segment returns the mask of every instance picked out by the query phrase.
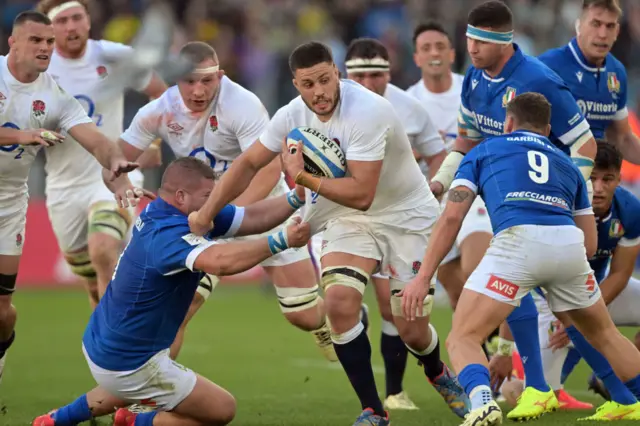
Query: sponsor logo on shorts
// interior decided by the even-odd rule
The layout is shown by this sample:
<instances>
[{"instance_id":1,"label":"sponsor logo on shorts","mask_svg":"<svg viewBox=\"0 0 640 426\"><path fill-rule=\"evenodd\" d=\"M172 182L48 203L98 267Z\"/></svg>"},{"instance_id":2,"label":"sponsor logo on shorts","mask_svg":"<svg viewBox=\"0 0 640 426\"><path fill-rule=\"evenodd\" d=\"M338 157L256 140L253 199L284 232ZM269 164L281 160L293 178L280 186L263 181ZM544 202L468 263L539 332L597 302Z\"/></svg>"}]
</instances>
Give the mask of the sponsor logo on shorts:
<instances>
[{"instance_id":1,"label":"sponsor logo on shorts","mask_svg":"<svg viewBox=\"0 0 640 426\"><path fill-rule=\"evenodd\" d=\"M325 250L328 244L328 241L326 240L322 240L321 249L321 250Z\"/></svg>"},{"instance_id":2,"label":"sponsor logo on shorts","mask_svg":"<svg viewBox=\"0 0 640 426\"><path fill-rule=\"evenodd\" d=\"M593 273L590 273L586 281L586 283L587 291L588 291L592 294L595 292L597 283L596 281Z\"/></svg>"},{"instance_id":3,"label":"sponsor logo on shorts","mask_svg":"<svg viewBox=\"0 0 640 426\"><path fill-rule=\"evenodd\" d=\"M19 247L21 246L23 242L23 238L21 234L19 232L16 236L16 246Z\"/></svg>"},{"instance_id":4,"label":"sponsor logo on shorts","mask_svg":"<svg viewBox=\"0 0 640 426\"><path fill-rule=\"evenodd\" d=\"M486 286L486 288L504 297L509 299L514 300L520 287L504 279L497 277L493 275L490 275L490 278Z\"/></svg>"},{"instance_id":5,"label":"sponsor logo on shorts","mask_svg":"<svg viewBox=\"0 0 640 426\"><path fill-rule=\"evenodd\" d=\"M481 207L477 209L477 214L480 216L485 216L487 213L486 209L485 209Z\"/></svg>"},{"instance_id":6,"label":"sponsor logo on shorts","mask_svg":"<svg viewBox=\"0 0 640 426\"><path fill-rule=\"evenodd\" d=\"M140 405L146 406L153 407L157 406L157 402L150 398L146 398L148 399L143 399L140 401Z\"/></svg>"},{"instance_id":7,"label":"sponsor logo on shorts","mask_svg":"<svg viewBox=\"0 0 640 426\"><path fill-rule=\"evenodd\" d=\"M421 261L414 261L412 265L412 270L413 274L418 274L418 273L420 269L422 264Z\"/></svg>"}]
</instances>

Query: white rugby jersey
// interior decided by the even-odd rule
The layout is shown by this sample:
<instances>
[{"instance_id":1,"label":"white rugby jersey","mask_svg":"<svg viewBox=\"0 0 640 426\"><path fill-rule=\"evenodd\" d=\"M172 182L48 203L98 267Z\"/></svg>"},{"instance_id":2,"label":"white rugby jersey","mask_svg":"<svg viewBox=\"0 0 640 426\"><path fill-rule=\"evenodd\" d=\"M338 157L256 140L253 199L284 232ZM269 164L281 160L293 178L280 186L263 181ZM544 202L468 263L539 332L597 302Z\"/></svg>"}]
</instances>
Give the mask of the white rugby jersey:
<instances>
[{"instance_id":1,"label":"white rugby jersey","mask_svg":"<svg viewBox=\"0 0 640 426\"><path fill-rule=\"evenodd\" d=\"M33 83L22 83L15 79L9 70L6 56L0 56L0 122L3 126L22 130L43 128L55 131L59 129L65 132L77 125L91 122L81 105L69 94L60 88L51 75L42 72ZM21 210L26 202L28 194L27 183L29 172L36 155L42 146L15 145L0 146L0 202L3 207L3 214Z\"/></svg>"},{"instance_id":2,"label":"white rugby jersey","mask_svg":"<svg viewBox=\"0 0 640 426\"><path fill-rule=\"evenodd\" d=\"M373 203L368 211L362 212L335 203L323 197L318 197L311 209L315 218L310 222L314 233L323 228L327 220L349 214L359 214L372 215L415 208L435 200L414 158L409 140L401 121L390 102L351 80L341 80L340 85L341 94L339 103L329 121L324 123L310 110L299 96L277 111L259 141L272 152L281 152L283 140L292 129L303 126L313 127L338 143L345 154L347 161L373 161L384 160Z\"/></svg>"},{"instance_id":3,"label":"white rugby jersey","mask_svg":"<svg viewBox=\"0 0 640 426\"><path fill-rule=\"evenodd\" d=\"M159 98L151 102L139 110L128 129L121 135L121 139L135 147L142 150L146 149L156 137L160 137L169 144L177 157L194 156L206 161L214 170L217 179L229 168L232 162L258 138L268 123L269 119L268 112L256 95L224 76L221 81L218 92L208 109L202 112L192 112L185 106L177 86L171 87Z\"/></svg>"},{"instance_id":4,"label":"white rugby jersey","mask_svg":"<svg viewBox=\"0 0 640 426\"><path fill-rule=\"evenodd\" d=\"M88 40L85 54L80 59L66 59L54 51L48 71L61 87L77 99L104 135L115 142L123 130L124 108L124 92L115 96L111 95L106 97L101 95L101 87L108 83L110 78L118 78L118 61L133 48L129 46L104 40ZM46 185L47 193L51 190L61 190L102 181L102 168L94 157L75 141L68 136L64 144L46 150L46 169L47 175ZM152 71L140 76L140 80L131 82L131 89L142 91L147 87L152 77ZM133 171L133 175L141 175L139 171Z\"/></svg>"},{"instance_id":5,"label":"white rugby jersey","mask_svg":"<svg viewBox=\"0 0 640 426\"><path fill-rule=\"evenodd\" d=\"M452 85L448 91L441 93L433 93L428 91L422 79L412 86L407 89L408 93L418 99L425 108L431 119L438 129L446 134L445 143L448 152L451 150L458 133L458 113L461 101L462 84L464 76L452 72Z\"/></svg>"},{"instance_id":6,"label":"white rugby jersey","mask_svg":"<svg viewBox=\"0 0 640 426\"><path fill-rule=\"evenodd\" d=\"M437 154L445 149L444 142L438 131L437 127L433 123L428 113L418 100L406 92L396 86L388 83L384 96L392 105L400 119L411 144L416 151L423 156L429 157Z\"/></svg>"}]
</instances>

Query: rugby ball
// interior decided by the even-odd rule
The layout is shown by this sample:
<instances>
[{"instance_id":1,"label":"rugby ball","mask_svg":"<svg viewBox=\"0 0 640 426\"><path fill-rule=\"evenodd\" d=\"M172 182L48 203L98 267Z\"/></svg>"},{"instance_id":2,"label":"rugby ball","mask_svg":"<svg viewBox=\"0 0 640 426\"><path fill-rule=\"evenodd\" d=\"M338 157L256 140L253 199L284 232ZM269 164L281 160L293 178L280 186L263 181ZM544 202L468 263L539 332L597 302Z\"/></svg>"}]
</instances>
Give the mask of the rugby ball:
<instances>
[{"instance_id":1,"label":"rugby ball","mask_svg":"<svg viewBox=\"0 0 640 426\"><path fill-rule=\"evenodd\" d=\"M346 172L346 159L344 153L338 143L328 137L317 130L309 127L299 127L290 131L287 137L287 146L291 153L295 152L299 141L303 142L303 155L305 171L314 175L331 178L340 178L345 176Z\"/></svg>"}]
</instances>

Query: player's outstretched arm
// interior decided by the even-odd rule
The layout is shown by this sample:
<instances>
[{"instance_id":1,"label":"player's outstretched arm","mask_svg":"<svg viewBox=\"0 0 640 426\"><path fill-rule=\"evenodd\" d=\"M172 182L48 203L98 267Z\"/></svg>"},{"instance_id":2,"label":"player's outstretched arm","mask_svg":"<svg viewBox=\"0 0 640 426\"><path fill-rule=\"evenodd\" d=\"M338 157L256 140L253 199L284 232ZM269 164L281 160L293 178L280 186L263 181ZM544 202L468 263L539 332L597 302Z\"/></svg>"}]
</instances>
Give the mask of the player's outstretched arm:
<instances>
[{"instance_id":1,"label":"player's outstretched arm","mask_svg":"<svg viewBox=\"0 0 640 426\"><path fill-rule=\"evenodd\" d=\"M632 246L622 246L618 244L612 257L609 273L605 279L599 284L603 299L608 306L626 287L633 273L635 266L635 262L640 252L640 244Z\"/></svg>"},{"instance_id":2,"label":"player's outstretched arm","mask_svg":"<svg viewBox=\"0 0 640 426\"><path fill-rule=\"evenodd\" d=\"M95 124L93 122L75 125L68 130L69 134L98 160L103 167L111 172L111 179L115 179L123 173L127 173L138 168L138 164L127 161L118 145L101 133Z\"/></svg>"},{"instance_id":3,"label":"player's outstretched arm","mask_svg":"<svg viewBox=\"0 0 640 426\"><path fill-rule=\"evenodd\" d=\"M248 187L241 195L232 202L234 205L241 206L247 206L264 199L268 197L280 180L281 176L281 169L279 160L274 158L270 163L258 171Z\"/></svg>"},{"instance_id":4,"label":"player's outstretched arm","mask_svg":"<svg viewBox=\"0 0 640 426\"><path fill-rule=\"evenodd\" d=\"M292 247L304 247L310 239L310 228L308 223L294 223L282 231L267 237L249 241L234 241L227 243L213 244L197 256L193 265L195 269L218 276L233 275L247 270L273 255Z\"/></svg>"},{"instance_id":5,"label":"player's outstretched arm","mask_svg":"<svg viewBox=\"0 0 640 426\"><path fill-rule=\"evenodd\" d=\"M258 171L272 161L279 154L268 149L258 141L247 150L239 156L216 184L212 192L203 206L200 210L189 215L189 223L192 232L198 235L203 235L210 230L212 221L216 214L227 204L231 201L239 197L246 189Z\"/></svg>"},{"instance_id":6,"label":"player's outstretched arm","mask_svg":"<svg viewBox=\"0 0 640 426\"><path fill-rule=\"evenodd\" d=\"M640 138L634 134L630 126L628 116L623 119L614 122L606 130L607 140L614 144L619 151L621 152L624 159L634 164L640 164Z\"/></svg>"},{"instance_id":7,"label":"player's outstretched arm","mask_svg":"<svg viewBox=\"0 0 640 426\"><path fill-rule=\"evenodd\" d=\"M260 234L269 231L282 223L287 219L304 204L305 198L305 188L297 185L295 189L284 195L277 197L260 201L245 207L243 220L238 230L235 234L237 236Z\"/></svg>"}]
</instances>

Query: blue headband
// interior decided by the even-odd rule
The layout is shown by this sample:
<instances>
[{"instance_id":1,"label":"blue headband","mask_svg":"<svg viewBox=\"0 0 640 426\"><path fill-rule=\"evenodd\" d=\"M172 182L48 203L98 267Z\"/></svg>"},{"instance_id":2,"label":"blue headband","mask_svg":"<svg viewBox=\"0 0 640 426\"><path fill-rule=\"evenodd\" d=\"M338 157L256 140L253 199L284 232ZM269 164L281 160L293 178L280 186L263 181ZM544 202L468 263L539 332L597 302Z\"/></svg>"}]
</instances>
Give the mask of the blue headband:
<instances>
[{"instance_id":1,"label":"blue headband","mask_svg":"<svg viewBox=\"0 0 640 426\"><path fill-rule=\"evenodd\" d=\"M513 42L513 30L508 32L497 32L478 28L468 24L467 29L466 36L473 39L492 43L501 44L509 44Z\"/></svg>"}]
</instances>

